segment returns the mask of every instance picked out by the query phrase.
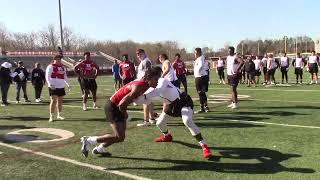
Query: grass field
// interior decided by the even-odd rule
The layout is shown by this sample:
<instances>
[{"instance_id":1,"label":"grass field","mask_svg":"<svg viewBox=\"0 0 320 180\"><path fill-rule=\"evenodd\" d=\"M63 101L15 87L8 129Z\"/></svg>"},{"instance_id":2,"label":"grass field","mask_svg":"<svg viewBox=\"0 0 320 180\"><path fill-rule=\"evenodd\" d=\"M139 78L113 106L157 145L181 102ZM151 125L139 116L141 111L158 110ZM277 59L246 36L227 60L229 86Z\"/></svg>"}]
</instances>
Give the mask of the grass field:
<instances>
[{"instance_id":1,"label":"grass field","mask_svg":"<svg viewBox=\"0 0 320 180\"><path fill-rule=\"evenodd\" d=\"M243 95L239 105L240 109L232 110L226 108L227 103L225 99L229 92L228 85L217 85L217 75L213 72L209 93L211 113L195 115L194 120L201 129L208 145L213 149L215 158L208 160L203 159L201 149L198 144L191 136L179 118L170 122L170 129L174 137L174 143L155 143L151 141L160 134L155 126L141 128L135 125L142 120L142 106L130 106L130 116L134 118L128 123L127 138L123 143L113 145L107 150L112 153L112 157L99 157L91 155L86 159L81 155L79 137L86 135L97 135L111 132L110 125L106 123L104 113L102 109L82 111L79 87L76 80L72 79L72 91L65 96L64 107L64 115L67 119L62 121L48 122L48 92L46 87L43 92L43 96L46 101L42 104L17 104L13 103L7 107L0 107L0 132L1 137L0 148L0 179L125 179L129 178L138 179L244 179L320 179L320 172L320 137L320 119L318 114L320 106L320 93L318 85L300 85L280 86L249 88L244 85L239 86L239 94ZM5 139L7 133L18 130L31 128L55 128L70 131L75 135L67 140L44 143L16 142ZM107 97L113 93L112 77L106 76L98 79L99 90L98 94L99 100L98 104L102 107ZM31 139L43 139L48 140L58 138L58 136L39 132L22 132ZM193 79L189 77L189 91L193 97L197 98ZM10 100L15 100L15 86L10 86ZM34 91L29 84L28 92L29 98L34 101ZM161 105L156 105L157 112L161 111ZM199 108L199 102L195 101L195 109Z\"/></svg>"}]
</instances>

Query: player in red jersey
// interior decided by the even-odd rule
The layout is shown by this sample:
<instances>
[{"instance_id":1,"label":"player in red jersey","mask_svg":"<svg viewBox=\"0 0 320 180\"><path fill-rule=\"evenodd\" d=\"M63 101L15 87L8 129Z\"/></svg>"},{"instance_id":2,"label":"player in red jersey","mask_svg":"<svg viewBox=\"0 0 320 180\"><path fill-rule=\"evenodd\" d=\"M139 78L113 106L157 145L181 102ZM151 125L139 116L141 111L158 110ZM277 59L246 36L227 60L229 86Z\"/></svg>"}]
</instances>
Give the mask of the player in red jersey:
<instances>
[{"instance_id":1,"label":"player in red jersey","mask_svg":"<svg viewBox=\"0 0 320 180\"><path fill-rule=\"evenodd\" d=\"M136 75L135 68L135 67L133 63L129 61L128 55L126 54L125 53L122 57L123 62L121 62L119 66L120 66L120 75L122 79L123 86L127 84L135 79L135 73Z\"/></svg>"},{"instance_id":2,"label":"player in red jersey","mask_svg":"<svg viewBox=\"0 0 320 180\"><path fill-rule=\"evenodd\" d=\"M150 87L156 87L162 71L160 67L154 67L147 71L143 79L133 81L129 83L117 91L107 102L105 108L106 119L110 121L113 132L112 134L108 134L101 136L84 136L81 138L82 146L81 150L82 154L86 157L88 156L88 152L91 145L96 145L97 143L101 143L100 145L94 148L92 152L93 154L108 155L104 148L109 146L115 143L123 142L125 138L126 124L126 120L128 116L127 111L127 106L132 103L135 99L141 95Z\"/></svg>"},{"instance_id":3,"label":"player in red jersey","mask_svg":"<svg viewBox=\"0 0 320 180\"><path fill-rule=\"evenodd\" d=\"M181 60L181 57L179 53L175 54L175 60L173 64L173 69L174 67L178 80L178 86L180 90L180 86L182 82L183 85L185 90L186 95L187 93L187 84L186 75L187 75L185 63Z\"/></svg>"},{"instance_id":4,"label":"player in red jersey","mask_svg":"<svg viewBox=\"0 0 320 180\"><path fill-rule=\"evenodd\" d=\"M93 101L93 108L98 108L98 106L96 104L97 99L96 94L97 90L96 77L97 77L99 68L95 62L90 59L90 52L85 52L84 55L84 60L82 61L76 65L75 64L74 71L76 73L80 73L77 75L79 75L82 86L84 90L83 103L83 110L86 111L87 109L86 103L87 103L88 96L91 90Z\"/></svg>"}]
</instances>

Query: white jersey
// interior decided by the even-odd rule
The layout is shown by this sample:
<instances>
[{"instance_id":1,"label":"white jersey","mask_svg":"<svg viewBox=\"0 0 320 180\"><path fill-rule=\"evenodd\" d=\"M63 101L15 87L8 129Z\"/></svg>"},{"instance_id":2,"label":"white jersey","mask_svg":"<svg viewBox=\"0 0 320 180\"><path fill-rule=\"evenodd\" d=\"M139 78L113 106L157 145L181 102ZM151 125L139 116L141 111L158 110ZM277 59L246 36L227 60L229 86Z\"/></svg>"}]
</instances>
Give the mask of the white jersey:
<instances>
[{"instance_id":1,"label":"white jersey","mask_svg":"<svg viewBox=\"0 0 320 180\"><path fill-rule=\"evenodd\" d=\"M288 67L289 66L288 61L288 57L281 57L280 61L281 67Z\"/></svg>"},{"instance_id":2,"label":"white jersey","mask_svg":"<svg viewBox=\"0 0 320 180\"><path fill-rule=\"evenodd\" d=\"M308 61L308 63L313 64L313 63L317 63L318 61L318 57L316 56L309 56Z\"/></svg>"},{"instance_id":3,"label":"white jersey","mask_svg":"<svg viewBox=\"0 0 320 180\"><path fill-rule=\"evenodd\" d=\"M205 69L205 58L203 55L199 57L194 61L194 77L201 77L209 74L207 74L207 69Z\"/></svg>"},{"instance_id":4,"label":"white jersey","mask_svg":"<svg viewBox=\"0 0 320 180\"><path fill-rule=\"evenodd\" d=\"M218 60L217 63L217 67L220 68L225 66L224 61L222 60Z\"/></svg>"},{"instance_id":5,"label":"white jersey","mask_svg":"<svg viewBox=\"0 0 320 180\"><path fill-rule=\"evenodd\" d=\"M240 65L235 62L237 57L237 55L230 56L230 54L227 58L227 75L235 75L237 73L239 66Z\"/></svg>"},{"instance_id":6,"label":"white jersey","mask_svg":"<svg viewBox=\"0 0 320 180\"><path fill-rule=\"evenodd\" d=\"M166 79L170 81L176 81L177 79L176 73L174 69L170 63L169 60L165 60L169 62L169 71L164 77L164 79Z\"/></svg>"},{"instance_id":7,"label":"white jersey","mask_svg":"<svg viewBox=\"0 0 320 180\"><path fill-rule=\"evenodd\" d=\"M277 63L276 63L274 58L268 58L267 65L268 70L275 69L277 67Z\"/></svg>"},{"instance_id":8,"label":"white jersey","mask_svg":"<svg viewBox=\"0 0 320 180\"><path fill-rule=\"evenodd\" d=\"M267 64L268 58L264 58L263 57L262 62L263 67L267 67Z\"/></svg>"},{"instance_id":9,"label":"white jersey","mask_svg":"<svg viewBox=\"0 0 320 180\"><path fill-rule=\"evenodd\" d=\"M295 68L303 68L304 66L304 62L302 58L296 58L295 63Z\"/></svg>"},{"instance_id":10,"label":"white jersey","mask_svg":"<svg viewBox=\"0 0 320 180\"><path fill-rule=\"evenodd\" d=\"M163 102L167 104L169 104L180 97L180 90L176 87L169 81L167 79L161 78L158 80L158 84L156 88L150 88L145 92L143 96L141 96L136 99L135 100L136 103L141 104L149 104L153 101L157 99L154 98L158 97L162 98Z\"/></svg>"},{"instance_id":11,"label":"white jersey","mask_svg":"<svg viewBox=\"0 0 320 180\"><path fill-rule=\"evenodd\" d=\"M260 59L255 59L254 62L255 66L255 70L259 70L262 62Z\"/></svg>"},{"instance_id":12,"label":"white jersey","mask_svg":"<svg viewBox=\"0 0 320 180\"><path fill-rule=\"evenodd\" d=\"M148 70L146 66L147 66L148 63L152 64L150 59L148 58L146 58L142 61L141 61L138 67L137 75L137 79L142 79L144 76L146 71Z\"/></svg>"},{"instance_id":13,"label":"white jersey","mask_svg":"<svg viewBox=\"0 0 320 180\"><path fill-rule=\"evenodd\" d=\"M64 72L64 79L54 78L52 78L53 67L50 63L50 65L48 65L46 69L45 76L48 87L57 88L65 88L66 85L70 86L68 84L68 80L67 75L65 69L61 72L65 71Z\"/></svg>"}]
</instances>

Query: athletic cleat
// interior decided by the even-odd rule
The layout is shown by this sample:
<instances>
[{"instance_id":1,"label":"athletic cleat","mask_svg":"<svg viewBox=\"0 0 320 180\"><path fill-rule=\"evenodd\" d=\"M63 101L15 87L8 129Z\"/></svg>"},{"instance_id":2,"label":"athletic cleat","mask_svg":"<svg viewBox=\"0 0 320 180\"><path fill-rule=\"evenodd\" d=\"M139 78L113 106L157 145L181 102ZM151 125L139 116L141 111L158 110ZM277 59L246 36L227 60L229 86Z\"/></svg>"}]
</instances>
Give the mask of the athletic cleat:
<instances>
[{"instance_id":1,"label":"athletic cleat","mask_svg":"<svg viewBox=\"0 0 320 180\"><path fill-rule=\"evenodd\" d=\"M144 121L143 123L137 124L138 127L142 127L151 126L151 123L148 121Z\"/></svg>"},{"instance_id":2,"label":"athletic cleat","mask_svg":"<svg viewBox=\"0 0 320 180\"><path fill-rule=\"evenodd\" d=\"M61 116L57 116L57 119L60 120L65 120L65 118Z\"/></svg>"},{"instance_id":3,"label":"athletic cleat","mask_svg":"<svg viewBox=\"0 0 320 180\"><path fill-rule=\"evenodd\" d=\"M99 109L100 107L96 105L93 105L93 109Z\"/></svg>"},{"instance_id":4,"label":"athletic cleat","mask_svg":"<svg viewBox=\"0 0 320 180\"><path fill-rule=\"evenodd\" d=\"M206 113L210 111L208 106L205 106L204 109Z\"/></svg>"},{"instance_id":5,"label":"athletic cleat","mask_svg":"<svg viewBox=\"0 0 320 180\"><path fill-rule=\"evenodd\" d=\"M231 109L235 109L238 108L237 104L235 102L232 107L231 108Z\"/></svg>"},{"instance_id":6,"label":"athletic cleat","mask_svg":"<svg viewBox=\"0 0 320 180\"><path fill-rule=\"evenodd\" d=\"M149 121L151 125L156 124L156 120L154 119L149 119Z\"/></svg>"},{"instance_id":7,"label":"athletic cleat","mask_svg":"<svg viewBox=\"0 0 320 180\"><path fill-rule=\"evenodd\" d=\"M49 120L49 122L53 122L53 117L50 117Z\"/></svg>"},{"instance_id":8,"label":"athletic cleat","mask_svg":"<svg viewBox=\"0 0 320 180\"><path fill-rule=\"evenodd\" d=\"M233 101L231 104L226 107L231 108L232 108L234 104Z\"/></svg>"},{"instance_id":9,"label":"athletic cleat","mask_svg":"<svg viewBox=\"0 0 320 180\"><path fill-rule=\"evenodd\" d=\"M203 146L202 144L203 157L207 159L211 157L212 157L212 153L210 149L210 147L209 149L205 143Z\"/></svg>"},{"instance_id":10,"label":"athletic cleat","mask_svg":"<svg viewBox=\"0 0 320 180\"><path fill-rule=\"evenodd\" d=\"M83 111L87 111L87 107L85 106L83 106Z\"/></svg>"},{"instance_id":11,"label":"athletic cleat","mask_svg":"<svg viewBox=\"0 0 320 180\"><path fill-rule=\"evenodd\" d=\"M169 135L162 135L159 137L154 139L154 142L172 142L173 138L171 134L167 134Z\"/></svg>"},{"instance_id":12,"label":"athletic cleat","mask_svg":"<svg viewBox=\"0 0 320 180\"><path fill-rule=\"evenodd\" d=\"M195 114L200 114L206 112L205 109L201 108L201 109L195 112Z\"/></svg>"},{"instance_id":13,"label":"athletic cleat","mask_svg":"<svg viewBox=\"0 0 320 180\"><path fill-rule=\"evenodd\" d=\"M88 148L89 144L87 141L88 137L86 136L84 136L80 139L82 143L81 152L86 159L88 156L89 150L89 146Z\"/></svg>"},{"instance_id":14,"label":"athletic cleat","mask_svg":"<svg viewBox=\"0 0 320 180\"><path fill-rule=\"evenodd\" d=\"M24 102L28 103L32 102L30 100L25 100Z\"/></svg>"},{"instance_id":15,"label":"athletic cleat","mask_svg":"<svg viewBox=\"0 0 320 180\"><path fill-rule=\"evenodd\" d=\"M111 155L112 154L106 151L105 150L105 149L99 151L98 148L98 146L97 146L92 150L92 154L95 155L99 155L105 157L110 157Z\"/></svg>"}]
</instances>

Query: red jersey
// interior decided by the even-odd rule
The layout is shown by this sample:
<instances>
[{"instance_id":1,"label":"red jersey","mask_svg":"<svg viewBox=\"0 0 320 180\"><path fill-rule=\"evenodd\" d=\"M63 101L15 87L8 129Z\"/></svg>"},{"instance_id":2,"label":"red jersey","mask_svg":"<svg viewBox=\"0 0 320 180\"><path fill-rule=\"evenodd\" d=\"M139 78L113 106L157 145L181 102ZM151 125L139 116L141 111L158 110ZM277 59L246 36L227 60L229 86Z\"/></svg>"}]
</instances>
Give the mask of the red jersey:
<instances>
[{"instance_id":1,"label":"red jersey","mask_svg":"<svg viewBox=\"0 0 320 180\"><path fill-rule=\"evenodd\" d=\"M136 80L134 81L133 81L127 84L123 87L118 90L111 98L111 102L115 104L116 105L118 105L123 98L131 92L131 89L128 88L128 86L133 85L140 85L142 87L141 90L140 95L142 95L149 87L148 83L146 81L142 80Z\"/></svg>"},{"instance_id":2,"label":"red jersey","mask_svg":"<svg viewBox=\"0 0 320 180\"><path fill-rule=\"evenodd\" d=\"M176 75L185 75L186 73L185 67L186 69L186 67L183 61L179 60L176 60L173 64L173 68L175 69L176 73Z\"/></svg>"},{"instance_id":3,"label":"red jersey","mask_svg":"<svg viewBox=\"0 0 320 180\"><path fill-rule=\"evenodd\" d=\"M96 63L91 60L85 60L81 61L79 66L80 74L82 77L89 78L94 78L95 74L95 71L99 69L99 68L96 64Z\"/></svg>"},{"instance_id":4,"label":"red jersey","mask_svg":"<svg viewBox=\"0 0 320 180\"><path fill-rule=\"evenodd\" d=\"M63 64L50 64L52 65L52 69L51 78L61 79L65 79L65 69Z\"/></svg>"},{"instance_id":5,"label":"red jersey","mask_svg":"<svg viewBox=\"0 0 320 180\"><path fill-rule=\"evenodd\" d=\"M124 79L129 79L134 77L135 73L135 68L133 63L129 62L122 62L121 64L120 62L119 68L120 66L120 71L123 78Z\"/></svg>"}]
</instances>

